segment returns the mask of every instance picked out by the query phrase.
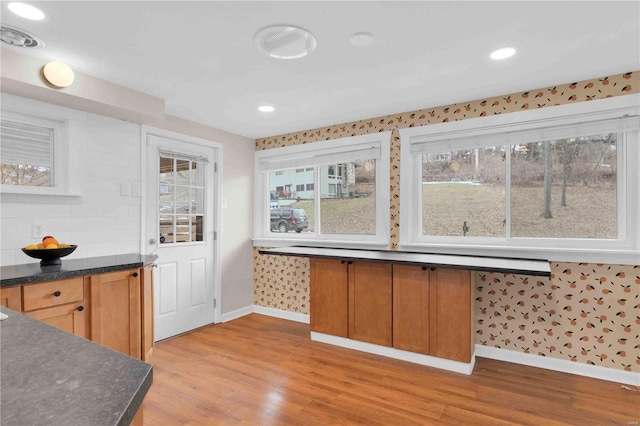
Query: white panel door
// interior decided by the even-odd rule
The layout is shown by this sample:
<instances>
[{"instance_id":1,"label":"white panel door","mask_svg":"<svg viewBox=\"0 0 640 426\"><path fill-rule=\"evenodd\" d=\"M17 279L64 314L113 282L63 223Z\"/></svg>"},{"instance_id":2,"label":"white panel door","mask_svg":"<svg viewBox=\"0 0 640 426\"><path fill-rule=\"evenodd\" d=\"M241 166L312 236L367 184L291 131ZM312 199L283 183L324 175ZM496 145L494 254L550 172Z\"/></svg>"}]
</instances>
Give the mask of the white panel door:
<instances>
[{"instance_id":1,"label":"white panel door","mask_svg":"<svg viewBox=\"0 0 640 426\"><path fill-rule=\"evenodd\" d=\"M158 269L154 277L154 297L155 341L162 340L214 322L216 317L215 296L216 292L214 210L216 172L214 168L218 149L147 133L147 159L146 176L147 198L147 253L154 253L159 257L156 261Z\"/></svg>"}]
</instances>

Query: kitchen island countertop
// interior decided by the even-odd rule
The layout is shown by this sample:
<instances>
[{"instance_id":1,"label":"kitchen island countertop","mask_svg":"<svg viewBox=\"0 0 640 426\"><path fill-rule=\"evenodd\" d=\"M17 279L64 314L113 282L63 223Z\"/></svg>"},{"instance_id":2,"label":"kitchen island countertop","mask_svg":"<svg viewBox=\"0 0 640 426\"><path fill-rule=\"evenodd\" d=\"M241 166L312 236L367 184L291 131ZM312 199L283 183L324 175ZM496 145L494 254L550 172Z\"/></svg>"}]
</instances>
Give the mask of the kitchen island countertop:
<instances>
[{"instance_id":1,"label":"kitchen island countertop","mask_svg":"<svg viewBox=\"0 0 640 426\"><path fill-rule=\"evenodd\" d=\"M85 275L89 275L143 267L155 261L157 255L146 255L134 253L129 254L73 259L62 259L62 265L42 266L37 262L17 265L1 266L0 271L0 287L8 287L69 278Z\"/></svg>"},{"instance_id":2,"label":"kitchen island countertop","mask_svg":"<svg viewBox=\"0 0 640 426\"><path fill-rule=\"evenodd\" d=\"M1 412L0 422L5 425L41 424L52 425L128 425L132 421L151 385L153 373L150 365L6 308L2 307L1 311L9 316L0 322L1 354L0 364L1 384L0 400Z\"/></svg>"}]
</instances>

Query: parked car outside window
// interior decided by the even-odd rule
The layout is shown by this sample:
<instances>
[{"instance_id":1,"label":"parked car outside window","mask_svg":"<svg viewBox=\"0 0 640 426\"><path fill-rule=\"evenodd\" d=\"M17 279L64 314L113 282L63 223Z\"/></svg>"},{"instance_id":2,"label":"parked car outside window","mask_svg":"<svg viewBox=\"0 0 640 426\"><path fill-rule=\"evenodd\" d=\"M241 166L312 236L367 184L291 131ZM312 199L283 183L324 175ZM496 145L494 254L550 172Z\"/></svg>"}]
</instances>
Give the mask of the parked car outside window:
<instances>
[{"instance_id":1,"label":"parked car outside window","mask_svg":"<svg viewBox=\"0 0 640 426\"><path fill-rule=\"evenodd\" d=\"M307 228L308 224L307 220L306 213L303 209L287 208L274 208L270 210L271 230L283 233L293 230L298 233Z\"/></svg>"}]
</instances>

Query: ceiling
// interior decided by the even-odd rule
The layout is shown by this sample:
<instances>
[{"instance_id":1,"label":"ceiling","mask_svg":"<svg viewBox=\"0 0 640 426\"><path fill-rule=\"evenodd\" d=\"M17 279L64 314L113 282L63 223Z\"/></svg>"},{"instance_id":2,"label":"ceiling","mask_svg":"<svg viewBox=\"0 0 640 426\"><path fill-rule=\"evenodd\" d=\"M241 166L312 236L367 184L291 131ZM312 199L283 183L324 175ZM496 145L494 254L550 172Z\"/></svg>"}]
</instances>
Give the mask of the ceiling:
<instances>
[{"instance_id":1,"label":"ceiling","mask_svg":"<svg viewBox=\"0 0 640 426\"><path fill-rule=\"evenodd\" d=\"M258 138L401 112L473 100L640 69L640 2L636 1L472 1L379 1L331 2L289 1L285 2L211 1L29 1L49 14L47 22L29 22L10 13L2 0L2 22L28 31L43 40L46 47L33 49L10 47L30 56L66 62L75 70L164 99L167 113L251 138ZM271 25L294 25L310 31L317 37L317 49L308 56L293 60L278 60L258 51L252 38L260 30ZM486 59L491 50L506 45L517 45L520 54L499 64ZM374 39L370 46L356 47L348 39L355 32L370 32ZM277 109L271 113L258 112L258 105L271 104Z\"/></svg>"}]
</instances>

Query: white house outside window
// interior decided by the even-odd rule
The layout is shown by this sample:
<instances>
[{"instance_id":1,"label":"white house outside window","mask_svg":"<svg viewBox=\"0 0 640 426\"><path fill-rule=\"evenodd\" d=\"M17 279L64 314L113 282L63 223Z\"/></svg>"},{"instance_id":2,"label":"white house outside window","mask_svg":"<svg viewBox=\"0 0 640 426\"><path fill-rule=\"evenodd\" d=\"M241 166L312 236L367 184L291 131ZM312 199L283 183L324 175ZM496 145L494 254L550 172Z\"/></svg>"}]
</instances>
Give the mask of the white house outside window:
<instances>
[{"instance_id":1,"label":"white house outside window","mask_svg":"<svg viewBox=\"0 0 640 426\"><path fill-rule=\"evenodd\" d=\"M296 146L272 149L256 152L255 189L255 218L254 239L257 245L271 245L295 242L318 245L330 245L337 242L356 247L361 245L387 248L389 243L388 217L389 213L389 163L388 159L390 132L385 132ZM288 222L283 224L285 214Z\"/></svg>"},{"instance_id":2,"label":"white house outside window","mask_svg":"<svg viewBox=\"0 0 640 426\"><path fill-rule=\"evenodd\" d=\"M640 126L637 94L632 96L461 121L401 130L402 148L401 245L403 249L550 259L555 260L637 263L640 259L638 248L638 130Z\"/></svg>"}]
</instances>

